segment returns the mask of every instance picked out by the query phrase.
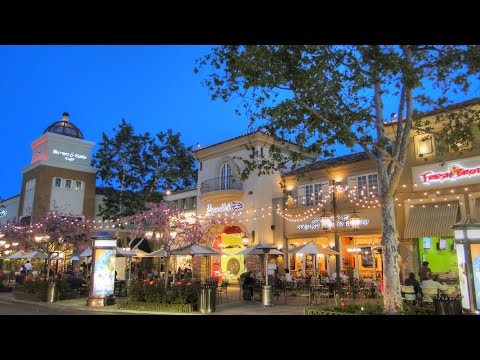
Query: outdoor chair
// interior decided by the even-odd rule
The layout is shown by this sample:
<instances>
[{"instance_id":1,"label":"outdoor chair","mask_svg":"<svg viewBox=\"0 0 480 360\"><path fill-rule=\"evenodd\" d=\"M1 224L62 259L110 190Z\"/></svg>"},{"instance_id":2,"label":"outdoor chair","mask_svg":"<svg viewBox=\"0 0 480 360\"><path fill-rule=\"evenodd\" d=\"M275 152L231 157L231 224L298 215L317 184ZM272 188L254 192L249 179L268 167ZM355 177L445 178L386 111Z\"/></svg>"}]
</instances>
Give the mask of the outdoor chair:
<instances>
[{"instance_id":1,"label":"outdoor chair","mask_svg":"<svg viewBox=\"0 0 480 360\"><path fill-rule=\"evenodd\" d=\"M410 285L411 286L402 285L401 288L402 298L405 303L409 303L413 305L416 304L417 298L417 296L414 289L414 286Z\"/></svg>"}]
</instances>

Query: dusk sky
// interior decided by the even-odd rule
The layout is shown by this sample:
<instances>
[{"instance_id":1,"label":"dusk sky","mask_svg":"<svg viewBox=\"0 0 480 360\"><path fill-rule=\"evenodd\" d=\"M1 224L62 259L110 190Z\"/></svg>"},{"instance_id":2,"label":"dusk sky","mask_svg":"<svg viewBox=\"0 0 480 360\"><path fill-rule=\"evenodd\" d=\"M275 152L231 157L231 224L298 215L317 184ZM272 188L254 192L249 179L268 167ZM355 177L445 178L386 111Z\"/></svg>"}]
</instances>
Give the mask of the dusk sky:
<instances>
[{"instance_id":1,"label":"dusk sky","mask_svg":"<svg viewBox=\"0 0 480 360\"><path fill-rule=\"evenodd\" d=\"M96 46L0 46L0 111L3 154L0 169L0 198L6 199L19 194L23 168L29 165L31 158L31 143L40 136L51 123L61 120L62 112L70 113L70 119L83 133L85 139L97 143L101 140L101 135L103 131L111 136L123 117L133 125L137 133L148 131L153 134L170 128L182 134L181 138L184 144L194 146L198 143L205 146L247 133L248 121L235 115L234 110L238 103L233 102L226 104L220 101L213 102L208 91L201 83L203 76L194 74L195 59L207 54L213 46ZM477 83L469 96L461 96L458 101L480 96L480 87ZM392 104L392 109L385 108L386 115L396 111Z\"/></svg>"}]
</instances>

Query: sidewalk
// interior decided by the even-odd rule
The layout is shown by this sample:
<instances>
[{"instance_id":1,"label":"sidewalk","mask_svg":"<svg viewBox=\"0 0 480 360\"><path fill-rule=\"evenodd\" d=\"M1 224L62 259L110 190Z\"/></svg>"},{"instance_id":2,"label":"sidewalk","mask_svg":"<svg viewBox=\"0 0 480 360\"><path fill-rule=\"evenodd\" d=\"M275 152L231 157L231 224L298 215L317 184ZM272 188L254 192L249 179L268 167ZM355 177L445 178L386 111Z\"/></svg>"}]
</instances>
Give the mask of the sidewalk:
<instances>
[{"instance_id":1,"label":"sidewalk","mask_svg":"<svg viewBox=\"0 0 480 360\"><path fill-rule=\"evenodd\" d=\"M274 302L274 306L270 307L261 307L261 301L245 301L239 299L239 288L229 288L228 299L222 303L216 305L216 311L209 314L203 314L199 312L187 313L167 313L148 311L122 310L118 309L118 304L104 307L90 307L86 305L87 297L58 301L53 303L43 302L36 302L14 299L11 292L5 293L0 293L0 301L7 302L27 303L55 308L59 308L63 307L78 310L114 313L146 314L157 315L303 315L305 306L309 306L305 303L300 303L294 300L298 299L289 300L292 304L285 305L283 298ZM120 297L117 301L121 302L125 299Z\"/></svg>"}]
</instances>

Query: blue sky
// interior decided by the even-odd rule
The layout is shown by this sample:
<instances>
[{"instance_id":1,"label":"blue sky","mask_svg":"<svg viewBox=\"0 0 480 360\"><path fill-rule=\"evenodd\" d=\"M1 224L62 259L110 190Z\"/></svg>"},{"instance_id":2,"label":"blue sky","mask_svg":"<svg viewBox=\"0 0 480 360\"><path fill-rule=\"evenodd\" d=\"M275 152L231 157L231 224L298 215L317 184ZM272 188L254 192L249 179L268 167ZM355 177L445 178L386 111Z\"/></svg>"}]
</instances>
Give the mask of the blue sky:
<instances>
[{"instance_id":1,"label":"blue sky","mask_svg":"<svg viewBox=\"0 0 480 360\"><path fill-rule=\"evenodd\" d=\"M201 85L202 76L193 74L195 59L209 52L212 46L0 46L0 112L3 154L0 167L0 196L4 199L20 194L21 170L30 163L31 151L30 145L52 123L61 119L62 112L70 113L70 120L81 129L86 139L98 143L103 131L110 135L123 118L132 124L137 132L149 131L153 133L170 128L181 133L183 142L187 145L209 145L247 132L248 121L233 114L235 104L226 104L220 101L212 101L207 89Z\"/></svg>"},{"instance_id":2,"label":"blue sky","mask_svg":"<svg viewBox=\"0 0 480 360\"><path fill-rule=\"evenodd\" d=\"M234 110L238 104L211 100L208 90L201 85L202 75L194 75L195 60L210 51L211 46L176 46L172 45L150 46L0 46L0 118L3 154L0 166L0 197L4 199L20 194L21 170L30 163L31 151L30 144L41 135L50 124L61 119L62 112L70 113L70 120L82 130L85 139L98 143L103 131L112 136L112 129L118 125L123 117L133 125L137 133L148 131L155 133L170 128L182 134L182 141L187 145L208 145L241 135L248 131L248 121L235 115ZM480 96L480 89L477 84L473 89L472 97ZM387 107L384 114L396 111Z\"/></svg>"}]
</instances>

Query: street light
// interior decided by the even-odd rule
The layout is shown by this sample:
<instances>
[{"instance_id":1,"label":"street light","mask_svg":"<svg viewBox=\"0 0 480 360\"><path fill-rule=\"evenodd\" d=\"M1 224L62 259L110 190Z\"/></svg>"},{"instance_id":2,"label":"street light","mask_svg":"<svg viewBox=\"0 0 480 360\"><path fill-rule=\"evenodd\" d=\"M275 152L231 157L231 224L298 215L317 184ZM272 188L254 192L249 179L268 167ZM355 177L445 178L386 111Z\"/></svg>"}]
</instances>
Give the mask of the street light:
<instances>
[{"instance_id":1,"label":"street light","mask_svg":"<svg viewBox=\"0 0 480 360\"><path fill-rule=\"evenodd\" d=\"M453 225L454 234L458 268L460 289L462 295L462 308L466 311L471 313L480 314L480 222L468 215L467 218Z\"/></svg>"},{"instance_id":2,"label":"street light","mask_svg":"<svg viewBox=\"0 0 480 360\"><path fill-rule=\"evenodd\" d=\"M320 223L324 231L327 231L333 228L334 233L335 245L335 249L338 253L336 256L335 273L336 271L336 285L338 291L341 287L341 280L340 276L341 266L341 259L340 240L338 232L338 223L339 209L338 211L336 192L339 191L338 187L341 186L334 181L336 180L332 180L332 213L328 212L324 207L321 217L320 215ZM354 207L353 211L348 220L352 229L357 230L361 224L361 219ZM333 221L331 220L333 215Z\"/></svg>"}]
</instances>

